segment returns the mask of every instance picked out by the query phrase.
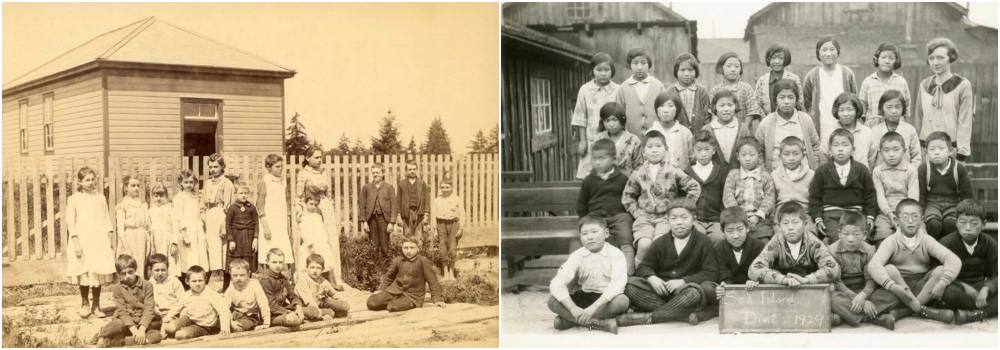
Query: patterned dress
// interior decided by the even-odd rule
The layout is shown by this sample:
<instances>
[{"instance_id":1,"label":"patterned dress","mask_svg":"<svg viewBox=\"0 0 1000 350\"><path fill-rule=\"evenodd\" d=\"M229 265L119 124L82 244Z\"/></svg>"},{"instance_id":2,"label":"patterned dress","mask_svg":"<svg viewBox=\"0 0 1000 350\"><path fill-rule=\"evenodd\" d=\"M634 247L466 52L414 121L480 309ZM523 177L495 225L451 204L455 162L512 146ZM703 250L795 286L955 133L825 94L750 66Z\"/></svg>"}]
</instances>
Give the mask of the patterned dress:
<instances>
[{"instance_id":1,"label":"patterned dress","mask_svg":"<svg viewBox=\"0 0 1000 350\"><path fill-rule=\"evenodd\" d=\"M620 137L615 141L616 157L615 161L618 168L623 174L627 175L631 173L633 169L641 163L641 153L638 149L641 143L641 139L636 135L623 130ZM597 134L597 139L611 139L607 131L603 131Z\"/></svg>"}]
</instances>

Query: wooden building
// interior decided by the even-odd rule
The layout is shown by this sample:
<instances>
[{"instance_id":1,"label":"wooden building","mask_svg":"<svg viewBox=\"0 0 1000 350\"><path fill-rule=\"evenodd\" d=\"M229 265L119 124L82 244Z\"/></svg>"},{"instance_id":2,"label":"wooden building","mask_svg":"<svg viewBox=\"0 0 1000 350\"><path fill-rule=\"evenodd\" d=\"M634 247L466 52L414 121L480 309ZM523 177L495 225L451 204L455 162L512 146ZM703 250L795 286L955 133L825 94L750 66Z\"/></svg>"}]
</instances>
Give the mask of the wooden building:
<instances>
[{"instance_id":1,"label":"wooden building","mask_svg":"<svg viewBox=\"0 0 1000 350\"><path fill-rule=\"evenodd\" d=\"M875 3L863 2L853 3L831 2L775 2L754 13L747 22L744 39L749 45L750 62L761 62L767 47L775 43L789 45L795 64L818 64L815 53L815 43L821 36L834 35L842 47L839 63L850 64L871 64L872 55L880 42L893 43L903 48L904 65L920 65L926 55L925 46L928 41L937 37L947 37L954 41L959 48L962 62L972 63L997 64L997 29L976 24L968 19L968 9L954 2L890 2Z\"/></svg>"},{"instance_id":2,"label":"wooden building","mask_svg":"<svg viewBox=\"0 0 1000 350\"><path fill-rule=\"evenodd\" d=\"M503 19L538 31L579 47L588 52L607 52L614 58L617 68L614 81L623 82L630 74L625 63L627 51L637 47L645 48L651 52L654 62L653 75L665 82L673 81L672 66L677 55L683 52L690 52L697 55L697 22L688 20L662 3L649 2L641 3L560 2L556 3L504 3L503 8Z\"/></svg>"},{"instance_id":3,"label":"wooden building","mask_svg":"<svg viewBox=\"0 0 1000 350\"><path fill-rule=\"evenodd\" d=\"M201 156L216 152L281 153L283 149L284 111L284 81L297 73L293 70L155 18L150 17L98 36L79 46L6 83L3 87L3 162L5 167L26 159L37 160L53 157L94 158L107 160L108 156Z\"/></svg>"},{"instance_id":4,"label":"wooden building","mask_svg":"<svg viewBox=\"0 0 1000 350\"><path fill-rule=\"evenodd\" d=\"M590 79L589 60L592 53L550 36L516 24L504 21L501 31L502 114L502 169L505 181L516 179L535 181L557 181L574 179L577 165L577 156L570 153L574 150L573 133L570 123L578 88Z\"/></svg>"}]
</instances>

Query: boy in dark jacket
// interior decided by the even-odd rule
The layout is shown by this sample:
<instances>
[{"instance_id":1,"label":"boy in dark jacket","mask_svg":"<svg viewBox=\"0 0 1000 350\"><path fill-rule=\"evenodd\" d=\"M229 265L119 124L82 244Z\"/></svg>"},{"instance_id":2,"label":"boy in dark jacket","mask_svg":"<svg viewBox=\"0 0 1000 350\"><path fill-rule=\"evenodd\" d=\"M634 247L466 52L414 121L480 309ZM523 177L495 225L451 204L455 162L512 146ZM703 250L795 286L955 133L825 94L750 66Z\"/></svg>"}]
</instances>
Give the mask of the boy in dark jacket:
<instances>
[{"instance_id":1,"label":"boy in dark jacket","mask_svg":"<svg viewBox=\"0 0 1000 350\"><path fill-rule=\"evenodd\" d=\"M811 284L830 283L840 277L840 267L825 245L816 237L805 231L805 224L808 217L803 207L797 203L791 202L783 205L775 216L781 234L775 236L764 248L751 265L748 271L748 278L759 283L782 284L794 288L803 284Z\"/></svg>"},{"instance_id":2,"label":"boy in dark jacket","mask_svg":"<svg viewBox=\"0 0 1000 350\"><path fill-rule=\"evenodd\" d=\"M441 288L432 264L426 257L418 255L419 250L416 240L407 237L402 244L402 257L396 258L386 274L382 277L378 292L370 296L367 300L368 309L374 311L387 310L391 312L404 311L423 306L427 285L429 285L433 303L439 307L445 307L441 292Z\"/></svg>"},{"instance_id":3,"label":"boy in dark jacket","mask_svg":"<svg viewBox=\"0 0 1000 350\"><path fill-rule=\"evenodd\" d=\"M982 203L972 199L966 199L959 203L955 209L957 216L957 230L941 239L942 244L958 256L962 263L958 277L946 288L939 306L957 308L955 322L961 324L996 317L998 309L997 299L998 279L998 246L996 240L982 232L986 217L986 210Z\"/></svg>"},{"instance_id":4,"label":"boy in dark jacket","mask_svg":"<svg viewBox=\"0 0 1000 350\"><path fill-rule=\"evenodd\" d=\"M102 327L97 337L97 343L98 347L121 346L129 346L159 343L162 338L159 330L163 322L155 312L154 296L152 284L138 277L136 260L129 255L123 254L118 256L115 264L120 282L112 290L113 300L117 307L112 319L109 323Z\"/></svg>"},{"instance_id":5,"label":"boy in dark jacket","mask_svg":"<svg viewBox=\"0 0 1000 350\"><path fill-rule=\"evenodd\" d=\"M718 145L713 133L707 130L701 130L694 134L694 143L693 148L696 161L686 168L685 172L701 186L701 193L697 202L697 218L694 225L696 230L705 234L715 243L722 242L725 238L719 219L723 204L723 192L729 169L723 162L717 161L715 154Z\"/></svg>"},{"instance_id":6,"label":"boy in dark jacket","mask_svg":"<svg viewBox=\"0 0 1000 350\"><path fill-rule=\"evenodd\" d=\"M973 198L970 178L964 165L951 157L952 150L952 141L946 132L933 132L926 139L927 146L926 151L928 162L920 165L918 171L920 194L919 202L924 209L924 217L927 233L936 239L940 239L945 234L956 231L956 212L955 207L962 199L969 199Z\"/></svg>"},{"instance_id":7,"label":"boy in dark jacket","mask_svg":"<svg viewBox=\"0 0 1000 350\"><path fill-rule=\"evenodd\" d=\"M227 261L238 259L246 260L250 265L250 273L256 272L257 267L258 223L258 213L256 207L249 202L250 188L246 183L239 183L236 188L236 200L226 211L226 236L224 240L227 244L228 254Z\"/></svg>"},{"instance_id":8,"label":"boy in dark jacket","mask_svg":"<svg viewBox=\"0 0 1000 350\"><path fill-rule=\"evenodd\" d=\"M715 287L715 298L708 298L708 307L691 315L688 322L693 324L710 319L718 315L718 309L719 301L724 297L726 284L745 284L747 291L751 291L758 283L748 279L748 272L750 264L761 252L765 244L758 239L747 239L749 230L746 223L747 213L739 206L723 209L719 216L719 221L722 226L725 240L713 243L719 270L719 283L711 282Z\"/></svg>"},{"instance_id":9,"label":"boy in dark jacket","mask_svg":"<svg viewBox=\"0 0 1000 350\"><path fill-rule=\"evenodd\" d=\"M615 165L615 157L617 153L614 142L608 139L601 139L594 142L591 151L591 160L593 171L583 180L577 205L577 212L581 219L588 216L602 218L607 224L610 234L609 239L614 246L622 251L626 258L628 275L633 275L635 268L635 250L633 244L634 239L632 232L633 218L625 209L622 203L621 198L628 179Z\"/></svg>"},{"instance_id":10,"label":"boy in dark jacket","mask_svg":"<svg viewBox=\"0 0 1000 350\"><path fill-rule=\"evenodd\" d=\"M296 293L291 281L282 273L285 267L284 254L280 248L272 248L267 255L267 269L259 274L258 280L268 300L271 314L271 326L279 326L298 327L304 322L304 303Z\"/></svg>"},{"instance_id":11,"label":"boy in dark jacket","mask_svg":"<svg viewBox=\"0 0 1000 350\"><path fill-rule=\"evenodd\" d=\"M831 245L839 239L839 219L846 212L855 212L864 215L867 221L867 227L874 227L874 220L879 211L875 187L870 172L864 164L852 159L854 147L854 135L846 129L838 129L833 131L829 139L829 151L832 155L832 161L824 163L817 168L809 187L809 212L822 239Z\"/></svg>"},{"instance_id":12,"label":"boy in dark jacket","mask_svg":"<svg viewBox=\"0 0 1000 350\"><path fill-rule=\"evenodd\" d=\"M629 279L625 292L638 312L622 314L616 318L619 326L643 325L648 324L688 320L691 313L706 304L706 296L710 295L714 287L713 282L719 278L715 252L707 236L694 230L693 226L696 210L694 202L686 198L672 201L667 211L671 234L659 237L652 244L646 256L637 268L636 276Z\"/></svg>"}]
</instances>

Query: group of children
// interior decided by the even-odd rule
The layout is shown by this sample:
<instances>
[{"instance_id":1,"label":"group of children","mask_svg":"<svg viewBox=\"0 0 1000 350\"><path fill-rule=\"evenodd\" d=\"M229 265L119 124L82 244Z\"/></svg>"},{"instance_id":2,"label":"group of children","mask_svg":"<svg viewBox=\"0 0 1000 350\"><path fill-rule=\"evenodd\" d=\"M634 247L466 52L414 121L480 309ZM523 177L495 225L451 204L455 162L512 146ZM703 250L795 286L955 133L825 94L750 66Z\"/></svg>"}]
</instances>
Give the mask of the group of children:
<instances>
[{"instance_id":1,"label":"group of children","mask_svg":"<svg viewBox=\"0 0 1000 350\"><path fill-rule=\"evenodd\" d=\"M326 188L320 181L331 181L324 172L301 176L297 193L302 205L299 228L301 240L299 256L305 262L293 264L282 156L270 154L264 160L267 173L258 185L256 204L250 202L251 187L225 177L225 161L220 153L209 157L209 177L199 195L196 176L188 169L178 175L179 192L168 202L166 188L161 182L150 186L151 206L141 201L142 184L138 178L127 176L123 179L124 197L115 211L117 227L113 227L105 197L96 186L97 173L87 166L77 172L78 190L68 198L65 218L69 235L67 277L81 288L81 317L106 317L100 306L101 287L112 282L116 310L112 321L102 329L97 339L100 345L155 343L167 335L181 340L218 332L245 331L277 325L296 327L304 321L347 316L350 307L334 295L346 285L340 277L339 230L332 213ZM442 182L439 194L430 207L427 187L416 176L416 162L407 162L407 175L400 183L402 201L398 201L391 185L385 184L380 163L372 167L374 182L367 184L360 199L361 208L366 208L366 197L372 197L365 229L376 244L388 243L372 236L387 233L367 228L392 221L399 202L407 208L403 220L410 226L423 225L422 239L427 240L428 217L434 219L445 258L442 268L446 278L453 279L456 242L461 237L465 214L461 197L454 193L449 178ZM373 310L402 311L422 306L427 284L435 303L443 307L438 277L430 260L419 255L419 242L414 226L402 243L402 254L385 274L378 292L369 298L368 307ZM316 172L318 160L309 159L303 165ZM222 288L208 286L211 280L219 283Z\"/></svg>"},{"instance_id":2,"label":"group of children","mask_svg":"<svg viewBox=\"0 0 1000 350\"><path fill-rule=\"evenodd\" d=\"M680 54L672 72L678 81L670 90L649 74L653 58L643 49L630 50L626 62L633 75L620 86L609 80L615 69L609 54L597 53L592 60L594 79L580 88L573 124L579 126L582 182L578 206L582 247L571 255L551 283L550 309L557 314L556 329L582 326L615 332L618 326L676 321L696 323L714 316L726 284L743 284L750 290L758 283L799 284L834 283L833 323L871 322L893 329L896 320L911 313L957 324L996 316L997 241L981 232L986 216L984 207L973 199L969 176L962 162L969 154L972 119L969 81L949 71L959 54L950 39L937 38L927 44L927 61L935 75L921 82L913 113L923 116L920 132L905 120L912 106L905 80L893 71L901 66L898 47L880 44L872 58L877 71L863 81L858 96L853 71L836 63L841 48L833 37L818 40L815 55L822 64L808 73L804 81L785 69L792 60L788 48L774 44L764 55L771 71L759 78L755 87L741 81L742 63L735 54L724 54L716 66L726 81L708 91L696 83L699 64L691 54Z\"/></svg>"}]
</instances>

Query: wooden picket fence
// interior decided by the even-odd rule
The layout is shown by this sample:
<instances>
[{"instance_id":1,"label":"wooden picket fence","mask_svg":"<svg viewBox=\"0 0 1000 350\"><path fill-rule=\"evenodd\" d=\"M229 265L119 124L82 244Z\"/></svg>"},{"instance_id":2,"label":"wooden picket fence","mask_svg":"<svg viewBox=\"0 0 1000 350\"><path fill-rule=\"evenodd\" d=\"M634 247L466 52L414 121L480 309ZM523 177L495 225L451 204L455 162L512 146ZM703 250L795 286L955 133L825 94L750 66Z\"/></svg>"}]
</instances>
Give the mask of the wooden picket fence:
<instances>
[{"instance_id":1,"label":"wooden picket fence","mask_svg":"<svg viewBox=\"0 0 1000 350\"><path fill-rule=\"evenodd\" d=\"M161 157L92 157L88 158L44 157L23 160L4 169L3 180L3 262L58 259L64 256L69 234L61 220L67 199L76 189L76 172L83 166L90 166L101 174L107 161L108 173L98 177L98 187L104 189L113 222L113 210L124 194L121 181L124 176L138 176L145 187L142 196L148 201L149 187L155 183L164 183L172 197L178 189L177 176L182 169L190 169L203 180L207 174L208 157L165 156ZM325 156L322 168L331 179L334 206L344 234L353 235L359 232L357 199L363 185L371 180L369 170L373 164L380 163L384 165L386 181L395 186L404 175L406 159L413 158L417 161L419 175L429 186L432 197L437 196L439 185L446 174L451 176L456 193L463 197L469 228L498 227L499 181L498 154L434 155L405 155ZM248 183L255 192L257 182L265 175L264 160L266 154L254 153L226 153L226 175L237 176L239 181ZM284 169L290 217L295 218L299 209L294 190L304 156L285 157ZM290 220L294 248L297 248L298 236L296 220Z\"/></svg>"}]
</instances>

